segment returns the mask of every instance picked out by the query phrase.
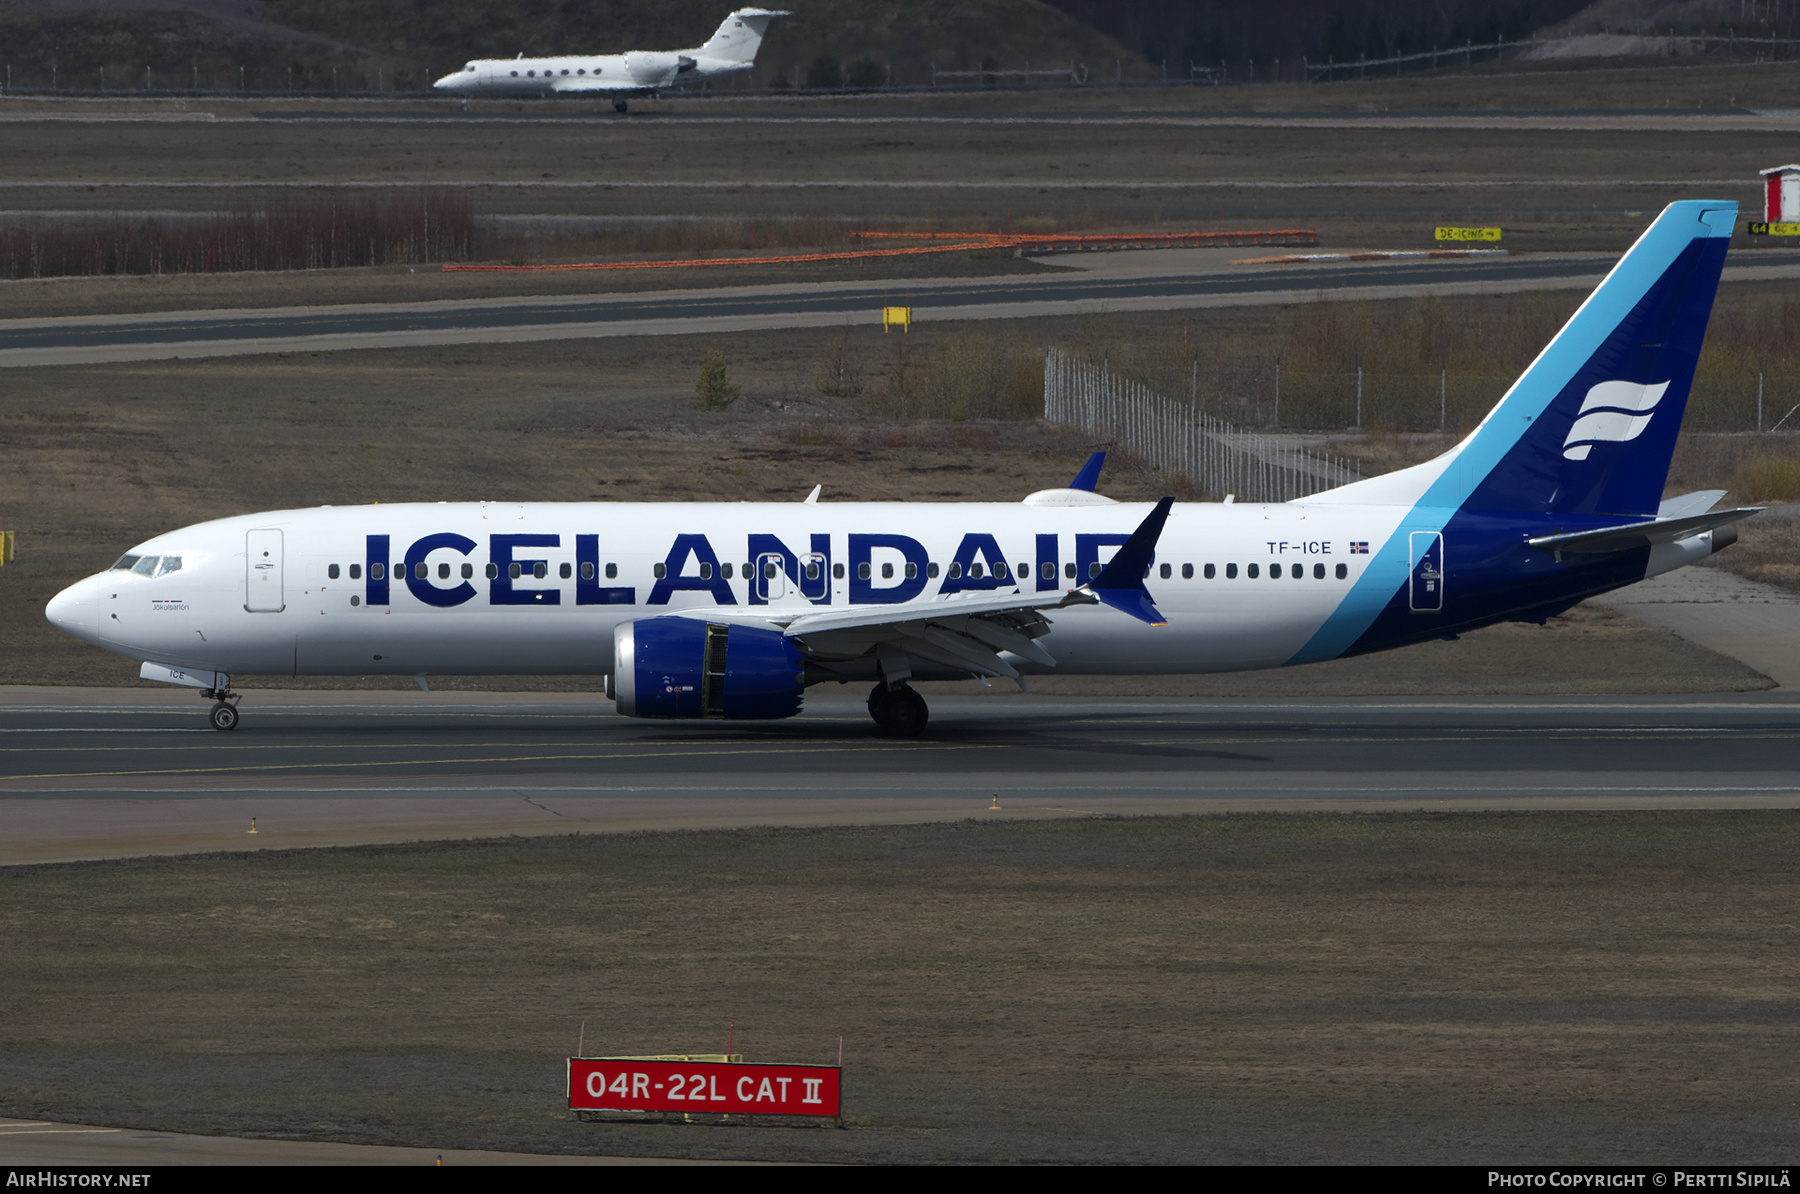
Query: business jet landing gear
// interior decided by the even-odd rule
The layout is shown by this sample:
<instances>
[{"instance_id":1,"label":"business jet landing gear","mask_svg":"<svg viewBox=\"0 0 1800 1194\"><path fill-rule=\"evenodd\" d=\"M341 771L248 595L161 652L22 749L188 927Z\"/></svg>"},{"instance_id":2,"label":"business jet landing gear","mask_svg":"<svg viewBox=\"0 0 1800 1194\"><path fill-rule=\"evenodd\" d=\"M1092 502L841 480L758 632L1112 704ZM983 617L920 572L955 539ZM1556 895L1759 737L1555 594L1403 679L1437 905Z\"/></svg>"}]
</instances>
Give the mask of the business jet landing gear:
<instances>
[{"instance_id":1,"label":"business jet landing gear","mask_svg":"<svg viewBox=\"0 0 1800 1194\"><path fill-rule=\"evenodd\" d=\"M884 683L876 686L869 696L868 705L870 715L884 734L894 737L912 737L920 733L927 723L929 715L927 705L923 698L907 684L892 689Z\"/></svg>"},{"instance_id":2,"label":"business jet landing gear","mask_svg":"<svg viewBox=\"0 0 1800 1194\"><path fill-rule=\"evenodd\" d=\"M615 111L621 114L626 114L628 105L626 99L614 99L612 102Z\"/></svg>"},{"instance_id":3,"label":"business jet landing gear","mask_svg":"<svg viewBox=\"0 0 1800 1194\"><path fill-rule=\"evenodd\" d=\"M236 705L241 698L238 694L225 690L205 689L200 694L203 699L210 699L216 701L209 713L209 721L215 730L224 731L235 730L239 723L239 715Z\"/></svg>"}]
</instances>

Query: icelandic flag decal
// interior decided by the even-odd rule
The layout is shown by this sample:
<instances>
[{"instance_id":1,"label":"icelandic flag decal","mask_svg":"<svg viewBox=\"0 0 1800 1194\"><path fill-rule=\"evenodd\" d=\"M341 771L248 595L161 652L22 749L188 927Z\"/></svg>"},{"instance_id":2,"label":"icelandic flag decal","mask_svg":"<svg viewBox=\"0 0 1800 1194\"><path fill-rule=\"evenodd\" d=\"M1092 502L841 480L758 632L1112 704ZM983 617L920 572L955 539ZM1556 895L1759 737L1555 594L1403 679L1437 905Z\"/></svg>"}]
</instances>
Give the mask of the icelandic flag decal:
<instances>
[{"instance_id":1,"label":"icelandic flag decal","mask_svg":"<svg viewBox=\"0 0 1800 1194\"><path fill-rule=\"evenodd\" d=\"M1368 541L1352 541L1350 544L1350 554L1369 554L1369 546Z\"/></svg>"}]
</instances>

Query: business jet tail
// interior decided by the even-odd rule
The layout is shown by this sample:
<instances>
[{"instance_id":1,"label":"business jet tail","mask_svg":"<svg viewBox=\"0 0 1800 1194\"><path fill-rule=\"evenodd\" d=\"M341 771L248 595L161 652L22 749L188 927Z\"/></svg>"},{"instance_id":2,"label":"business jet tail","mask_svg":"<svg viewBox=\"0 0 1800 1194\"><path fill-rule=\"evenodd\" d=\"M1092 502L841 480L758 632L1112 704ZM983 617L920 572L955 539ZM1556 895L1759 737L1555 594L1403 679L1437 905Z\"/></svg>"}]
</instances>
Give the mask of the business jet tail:
<instances>
[{"instance_id":1,"label":"business jet tail","mask_svg":"<svg viewBox=\"0 0 1800 1194\"><path fill-rule=\"evenodd\" d=\"M699 48L700 55L717 60L740 63L747 67L753 63L769 23L775 17L792 15L786 12L746 8L734 11L724 21L709 41Z\"/></svg>"},{"instance_id":2,"label":"business jet tail","mask_svg":"<svg viewBox=\"0 0 1800 1194\"><path fill-rule=\"evenodd\" d=\"M1669 204L1472 433L1449 453L1424 464L1304 499L1308 503L1404 505L1514 515L1656 517L1737 212L1734 202L1686 201Z\"/></svg>"}]
</instances>

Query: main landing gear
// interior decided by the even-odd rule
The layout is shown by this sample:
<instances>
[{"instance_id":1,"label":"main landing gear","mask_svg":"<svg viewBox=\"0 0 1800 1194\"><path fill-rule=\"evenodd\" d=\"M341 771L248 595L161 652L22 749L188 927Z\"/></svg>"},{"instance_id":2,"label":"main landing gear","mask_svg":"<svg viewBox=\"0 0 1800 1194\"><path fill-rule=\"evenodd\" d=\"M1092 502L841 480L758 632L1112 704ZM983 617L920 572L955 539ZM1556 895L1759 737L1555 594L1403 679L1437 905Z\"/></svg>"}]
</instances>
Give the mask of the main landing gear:
<instances>
[{"instance_id":1,"label":"main landing gear","mask_svg":"<svg viewBox=\"0 0 1800 1194\"><path fill-rule=\"evenodd\" d=\"M622 114L627 113L628 104L626 100L622 99L613 99L612 104L616 112Z\"/></svg>"},{"instance_id":2,"label":"main landing gear","mask_svg":"<svg viewBox=\"0 0 1800 1194\"><path fill-rule=\"evenodd\" d=\"M239 723L239 715L236 705L241 698L239 694L226 690L204 689L200 694L203 699L210 699L216 701L209 713L209 720L214 730L225 731L235 730Z\"/></svg>"},{"instance_id":3,"label":"main landing gear","mask_svg":"<svg viewBox=\"0 0 1800 1194\"><path fill-rule=\"evenodd\" d=\"M877 685L870 694L868 704L870 715L884 734L894 737L912 737L920 733L927 723L929 714L927 704L917 692L907 685L891 688L884 683Z\"/></svg>"}]
</instances>

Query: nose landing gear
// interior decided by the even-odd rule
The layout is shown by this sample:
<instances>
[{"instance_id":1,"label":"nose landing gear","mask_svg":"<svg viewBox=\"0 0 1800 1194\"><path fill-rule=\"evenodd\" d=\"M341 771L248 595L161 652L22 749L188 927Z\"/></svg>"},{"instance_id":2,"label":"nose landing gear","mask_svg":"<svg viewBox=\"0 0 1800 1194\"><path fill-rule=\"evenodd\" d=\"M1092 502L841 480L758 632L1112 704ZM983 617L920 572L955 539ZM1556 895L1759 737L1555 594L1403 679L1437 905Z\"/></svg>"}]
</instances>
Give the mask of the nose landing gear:
<instances>
[{"instance_id":1,"label":"nose landing gear","mask_svg":"<svg viewBox=\"0 0 1800 1194\"><path fill-rule=\"evenodd\" d=\"M623 114L627 113L628 105L626 99L613 99L612 105L617 113Z\"/></svg>"},{"instance_id":2,"label":"nose landing gear","mask_svg":"<svg viewBox=\"0 0 1800 1194\"><path fill-rule=\"evenodd\" d=\"M921 696L907 684L892 689L884 683L876 686L870 694L868 704L870 714L882 732L890 737L912 737L921 732L927 723L929 715L927 704Z\"/></svg>"},{"instance_id":3,"label":"nose landing gear","mask_svg":"<svg viewBox=\"0 0 1800 1194\"><path fill-rule=\"evenodd\" d=\"M209 720L213 728L220 731L231 731L238 727L239 715L236 705L241 696L228 690L205 689L200 692L201 698L216 701L209 713Z\"/></svg>"}]
</instances>

